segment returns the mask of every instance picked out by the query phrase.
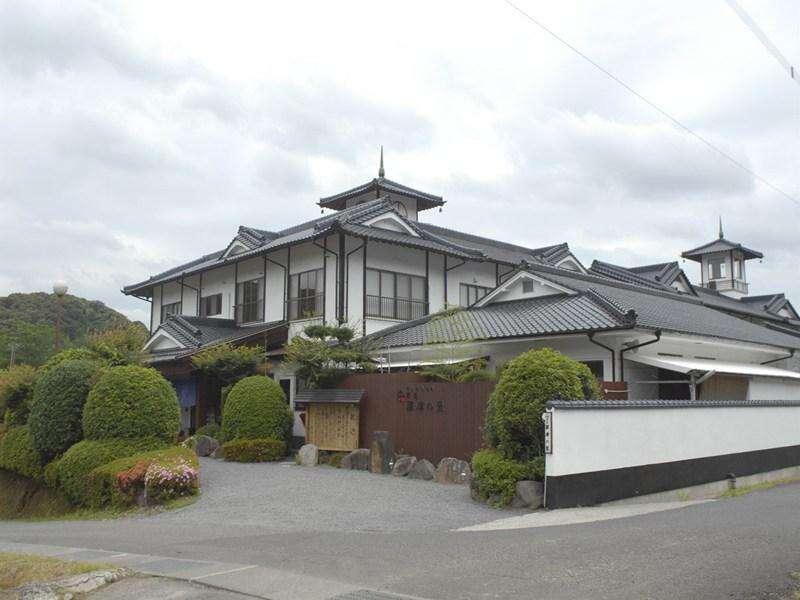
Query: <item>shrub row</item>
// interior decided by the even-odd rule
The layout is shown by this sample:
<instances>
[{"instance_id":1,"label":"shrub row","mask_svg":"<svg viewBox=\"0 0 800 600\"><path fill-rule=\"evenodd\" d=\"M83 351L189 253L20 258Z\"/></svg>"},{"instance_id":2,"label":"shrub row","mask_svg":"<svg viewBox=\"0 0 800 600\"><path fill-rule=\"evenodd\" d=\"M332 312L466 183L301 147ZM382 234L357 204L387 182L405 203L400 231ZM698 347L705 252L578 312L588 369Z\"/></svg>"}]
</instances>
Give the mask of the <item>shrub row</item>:
<instances>
[{"instance_id":1,"label":"shrub row","mask_svg":"<svg viewBox=\"0 0 800 600\"><path fill-rule=\"evenodd\" d=\"M40 479L43 474L42 464L34 447L32 437L28 425L9 428L0 438L0 467L7 470L32 479Z\"/></svg>"},{"instance_id":2,"label":"shrub row","mask_svg":"<svg viewBox=\"0 0 800 600\"><path fill-rule=\"evenodd\" d=\"M188 449L179 447L158 450L141 453L111 461L92 470L87 476L87 504L92 507L107 506L125 507L133 505L138 495L144 491L149 501L162 502L169 499L196 493L198 489L198 461L195 453Z\"/></svg>"},{"instance_id":3,"label":"shrub row","mask_svg":"<svg viewBox=\"0 0 800 600\"><path fill-rule=\"evenodd\" d=\"M195 436L205 435L214 439L220 441L221 435L221 428L219 424L215 423L210 423L198 428L195 432Z\"/></svg>"},{"instance_id":4,"label":"shrub row","mask_svg":"<svg viewBox=\"0 0 800 600\"><path fill-rule=\"evenodd\" d=\"M514 497L517 482L524 480L542 480L544 476L544 458L540 457L524 462L518 461L504 457L500 452L494 449L484 449L474 454L472 460L472 467L475 485L479 497L483 500L491 500L495 506L507 506Z\"/></svg>"},{"instance_id":5,"label":"shrub row","mask_svg":"<svg viewBox=\"0 0 800 600\"><path fill-rule=\"evenodd\" d=\"M161 440L152 437L136 439L84 440L74 445L59 459L52 466L48 465L46 481L51 485L56 485L63 491L70 501L77 505L90 505L91 501L87 478L91 471L112 461L139 453L163 448L166 444Z\"/></svg>"},{"instance_id":6,"label":"shrub row","mask_svg":"<svg viewBox=\"0 0 800 600\"><path fill-rule=\"evenodd\" d=\"M287 445L285 441L272 438L259 438L255 439L241 439L228 442L223 445L223 453L225 460L239 462L259 462L274 461L280 459L286 452Z\"/></svg>"}]
</instances>

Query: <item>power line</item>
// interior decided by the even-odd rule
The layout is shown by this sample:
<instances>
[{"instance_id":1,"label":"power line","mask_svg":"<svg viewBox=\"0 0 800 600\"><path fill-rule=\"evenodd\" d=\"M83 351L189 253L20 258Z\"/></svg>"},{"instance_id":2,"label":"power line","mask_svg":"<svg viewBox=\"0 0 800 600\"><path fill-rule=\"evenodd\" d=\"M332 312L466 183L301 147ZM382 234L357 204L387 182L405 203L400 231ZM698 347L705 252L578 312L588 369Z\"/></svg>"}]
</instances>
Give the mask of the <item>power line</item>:
<instances>
[{"instance_id":1,"label":"power line","mask_svg":"<svg viewBox=\"0 0 800 600\"><path fill-rule=\"evenodd\" d=\"M734 0L726 0L727 3L736 14L787 72L794 81L800 85L800 80L795 68L789 61L772 42L766 34L757 24L751 16Z\"/></svg>"},{"instance_id":2,"label":"power line","mask_svg":"<svg viewBox=\"0 0 800 600\"><path fill-rule=\"evenodd\" d=\"M738 160L727 153L700 134L696 132L637 91L618 77L543 24L510 0L502 0L508 5L543 31L568 48L622 87L662 115L677 127L690 135L737 167L795 204L800 207L800 201L751 169Z\"/></svg>"}]
</instances>

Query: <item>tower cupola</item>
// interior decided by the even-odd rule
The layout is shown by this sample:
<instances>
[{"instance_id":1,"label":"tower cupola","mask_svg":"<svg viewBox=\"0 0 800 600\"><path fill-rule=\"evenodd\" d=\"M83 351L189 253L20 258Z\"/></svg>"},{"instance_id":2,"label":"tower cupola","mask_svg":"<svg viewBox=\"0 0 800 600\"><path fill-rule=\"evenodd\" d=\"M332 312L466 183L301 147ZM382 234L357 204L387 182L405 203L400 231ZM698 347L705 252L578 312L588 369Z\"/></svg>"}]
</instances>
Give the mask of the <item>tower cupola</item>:
<instances>
[{"instance_id":1,"label":"tower cupola","mask_svg":"<svg viewBox=\"0 0 800 600\"><path fill-rule=\"evenodd\" d=\"M719 292L724 295L735 298L742 298L748 294L748 286L745 264L747 260L764 258L762 253L726 239L724 235L721 217L719 223L718 239L688 251L682 252L682 258L701 263L701 286Z\"/></svg>"}]
</instances>

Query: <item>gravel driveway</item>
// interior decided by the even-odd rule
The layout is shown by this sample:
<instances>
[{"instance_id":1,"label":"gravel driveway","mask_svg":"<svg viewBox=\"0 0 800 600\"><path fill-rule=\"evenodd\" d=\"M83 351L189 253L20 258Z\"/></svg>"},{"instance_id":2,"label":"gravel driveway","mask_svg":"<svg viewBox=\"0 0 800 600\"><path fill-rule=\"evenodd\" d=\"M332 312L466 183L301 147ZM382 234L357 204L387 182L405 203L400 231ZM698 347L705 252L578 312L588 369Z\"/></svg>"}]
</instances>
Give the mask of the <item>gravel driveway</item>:
<instances>
[{"instance_id":1,"label":"gravel driveway","mask_svg":"<svg viewBox=\"0 0 800 600\"><path fill-rule=\"evenodd\" d=\"M463 485L447 485L358 471L343 470L325 466L301 467L289 462L252 464L230 463L204 457L201 461L201 498L191 506L154 517L171 523L249 525L277 532L304 531L393 531L448 530L507 517L515 512L494 510L470 500L468 487Z\"/></svg>"}]
</instances>

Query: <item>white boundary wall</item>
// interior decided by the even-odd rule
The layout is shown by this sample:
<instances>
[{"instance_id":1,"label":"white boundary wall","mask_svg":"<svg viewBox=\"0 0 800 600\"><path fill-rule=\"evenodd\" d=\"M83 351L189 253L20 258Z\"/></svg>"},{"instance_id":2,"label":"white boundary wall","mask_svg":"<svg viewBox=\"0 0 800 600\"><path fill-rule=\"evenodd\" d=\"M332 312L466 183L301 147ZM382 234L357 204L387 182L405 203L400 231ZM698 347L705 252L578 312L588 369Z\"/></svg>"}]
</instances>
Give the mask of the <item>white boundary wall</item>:
<instances>
[{"instance_id":1,"label":"white boundary wall","mask_svg":"<svg viewBox=\"0 0 800 600\"><path fill-rule=\"evenodd\" d=\"M721 401L712 406L699 402L697 408L675 407L653 408L636 408L637 401L619 401L631 404L633 408L607 408L553 409L553 453L547 456L546 475L555 476L677 461L800 445L800 406L739 405L724 408Z\"/></svg>"}]
</instances>

